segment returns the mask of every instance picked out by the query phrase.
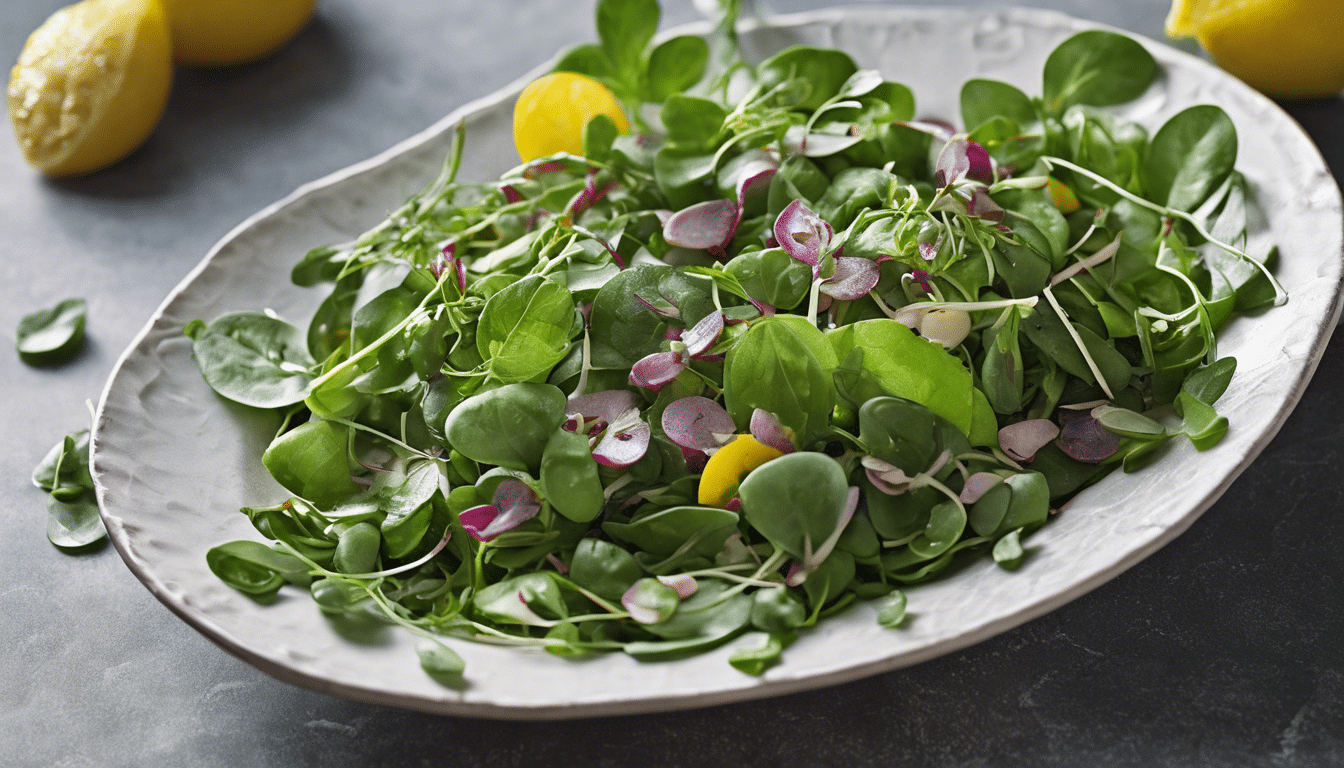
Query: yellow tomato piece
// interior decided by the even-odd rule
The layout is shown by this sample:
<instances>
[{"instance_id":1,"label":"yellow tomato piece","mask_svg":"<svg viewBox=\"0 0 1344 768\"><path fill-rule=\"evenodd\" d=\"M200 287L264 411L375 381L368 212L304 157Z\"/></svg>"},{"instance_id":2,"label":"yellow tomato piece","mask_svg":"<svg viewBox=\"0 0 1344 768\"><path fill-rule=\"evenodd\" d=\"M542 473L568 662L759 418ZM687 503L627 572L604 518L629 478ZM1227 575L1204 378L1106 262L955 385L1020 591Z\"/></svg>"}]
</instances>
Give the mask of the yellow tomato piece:
<instances>
[{"instance_id":1,"label":"yellow tomato piece","mask_svg":"<svg viewBox=\"0 0 1344 768\"><path fill-rule=\"evenodd\" d=\"M709 457L700 479L698 493L698 502L703 506L724 507L731 500L742 479L746 474L769 461L784 455L779 450L759 442L748 433L737 436Z\"/></svg>"},{"instance_id":2,"label":"yellow tomato piece","mask_svg":"<svg viewBox=\"0 0 1344 768\"><path fill-rule=\"evenodd\" d=\"M630 133L630 127L620 103L611 91L595 80L575 73L557 72L542 77L529 84L519 96L514 109L514 137L517 151L524 162L564 151L577 155L582 154L582 134L588 121L598 115L604 115L612 120L621 135Z\"/></svg>"},{"instance_id":3,"label":"yellow tomato piece","mask_svg":"<svg viewBox=\"0 0 1344 768\"><path fill-rule=\"evenodd\" d=\"M1047 190L1053 202L1062 213L1067 215L1076 211L1081 207L1078 198L1071 188L1053 177L1048 177Z\"/></svg>"},{"instance_id":4,"label":"yellow tomato piece","mask_svg":"<svg viewBox=\"0 0 1344 768\"><path fill-rule=\"evenodd\" d=\"M193 65L218 66L234 65L257 60L274 51L295 35L312 17L317 0L163 0L171 28L174 58L181 63Z\"/></svg>"},{"instance_id":5,"label":"yellow tomato piece","mask_svg":"<svg viewBox=\"0 0 1344 768\"><path fill-rule=\"evenodd\" d=\"M88 173L114 163L140 145L154 129L167 103L172 72L168 25L159 0L86 0L57 11L30 36L11 75L7 90L8 111L22 152L28 162L50 176L67 176Z\"/></svg>"},{"instance_id":6,"label":"yellow tomato piece","mask_svg":"<svg viewBox=\"0 0 1344 768\"><path fill-rule=\"evenodd\" d=\"M1166 33L1173 37L1195 37L1222 68L1256 88L1270 95L1282 97L1334 96L1344 88L1344 4L1338 0L1174 0L1167 22Z\"/></svg>"}]
</instances>

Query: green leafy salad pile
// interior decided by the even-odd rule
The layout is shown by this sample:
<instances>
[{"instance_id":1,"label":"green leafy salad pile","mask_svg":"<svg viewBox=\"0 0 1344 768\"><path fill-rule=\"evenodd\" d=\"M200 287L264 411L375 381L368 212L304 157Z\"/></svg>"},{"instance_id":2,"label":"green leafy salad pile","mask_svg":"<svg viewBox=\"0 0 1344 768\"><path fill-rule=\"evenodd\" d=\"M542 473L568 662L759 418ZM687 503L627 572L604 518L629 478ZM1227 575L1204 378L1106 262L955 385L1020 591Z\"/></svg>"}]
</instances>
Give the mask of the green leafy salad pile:
<instances>
[{"instance_id":1,"label":"green leafy salad pile","mask_svg":"<svg viewBox=\"0 0 1344 768\"><path fill-rule=\"evenodd\" d=\"M559 64L603 82L626 103L637 131L621 136L607 116L586 123L582 153L536 158L488 183L458 182L463 131L441 177L357 241L312 250L293 270L293 282L329 291L305 329L263 312L234 313L187 327L203 377L224 398L281 413L284 424L260 460L292 497L244 512L266 540L223 543L206 556L215 574L241 592L266 596L288 583L309 589L321 611L374 613L423 635L419 658L431 674L458 674L464 663L439 637L543 648L562 657L617 650L643 660L697 653L755 631L730 658L736 668L759 675L800 632L858 600L881 598L878 621L892 627L904 621L904 586L933 578L959 558L987 555L1010 569L1024 558L1023 541L1078 490L1115 469L1136 470L1178 435L1205 450L1229 428L1214 408L1236 365L1217 355L1215 334L1235 313L1285 301L1270 269L1273 253L1247 255L1248 182L1234 170L1236 130L1221 108L1200 104L1177 114L1153 133L1102 108L1139 98L1159 72L1141 44L1106 30L1078 33L1048 55L1039 98L1004 82L970 80L960 94L964 130L917 117L912 92L834 50L792 47L754 66L737 59L731 12L707 46L679 37L683 58L645 54L659 21L656 0L600 0L598 45L580 46Z\"/></svg>"}]
</instances>

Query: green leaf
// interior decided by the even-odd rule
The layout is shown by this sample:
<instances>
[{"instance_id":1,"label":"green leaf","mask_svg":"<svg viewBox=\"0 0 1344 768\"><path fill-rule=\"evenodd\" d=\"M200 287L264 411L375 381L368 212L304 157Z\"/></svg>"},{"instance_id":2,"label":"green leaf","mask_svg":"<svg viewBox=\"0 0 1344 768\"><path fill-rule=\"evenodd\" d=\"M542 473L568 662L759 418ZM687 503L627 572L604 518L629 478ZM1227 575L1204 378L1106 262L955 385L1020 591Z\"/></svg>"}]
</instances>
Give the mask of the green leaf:
<instances>
[{"instance_id":1,"label":"green leaf","mask_svg":"<svg viewBox=\"0 0 1344 768\"><path fill-rule=\"evenodd\" d=\"M1162 424L1142 414L1123 408L1108 406L1100 406L1092 411L1092 416L1105 428L1119 435L1144 440L1151 440L1167 436L1167 430Z\"/></svg>"},{"instance_id":2,"label":"green leaf","mask_svg":"<svg viewBox=\"0 0 1344 768\"><path fill-rule=\"evenodd\" d=\"M86 304L83 299L75 298L62 301L53 306L26 315L19 322L16 333L18 355L23 361L31 365L49 365L62 362L74 356L82 347L86 317Z\"/></svg>"},{"instance_id":3,"label":"green leaf","mask_svg":"<svg viewBox=\"0 0 1344 768\"><path fill-rule=\"evenodd\" d=\"M89 491L85 491L73 499L62 499L55 495L48 497L48 515L47 536L52 543L61 548L76 548L86 546L102 539L106 534L93 493Z\"/></svg>"},{"instance_id":4,"label":"green leaf","mask_svg":"<svg viewBox=\"0 0 1344 768\"><path fill-rule=\"evenodd\" d=\"M576 584L612 602L619 601L627 589L644 574L633 556L628 552L615 544L596 538L585 538L579 542L569 566L569 578Z\"/></svg>"},{"instance_id":5,"label":"green leaf","mask_svg":"<svg viewBox=\"0 0 1344 768\"><path fill-rule=\"evenodd\" d=\"M637 83L643 52L658 28L661 10L657 0L599 0L596 12L596 25L602 49L614 66L615 76L630 83Z\"/></svg>"},{"instance_id":6,"label":"green leaf","mask_svg":"<svg viewBox=\"0 0 1344 768\"><path fill-rule=\"evenodd\" d=\"M619 132L617 127L609 116L602 114L596 114L584 126L582 137L583 152L585 157L601 164L609 161L613 144Z\"/></svg>"},{"instance_id":7,"label":"green leaf","mask_svg":"<svg viewBox=\"0 0 1344 768\"><path fill-rule=\"evenodd\" d=\"M1215 409L1183 390L1177 395L1176 406L1183 417L1181 429L1188 437L1197 450L1204 451L1216 445L1225 435L1229 427L1229 422L1225 417L1219 416Z\"/></svg>"},{"instance_id":8,"label":"green leaf","mask_svg":"<svg viewBox=\"0 0 1344 768\"><path fill-rule=\"evenodd\" d=\"M747 424L756 408L772 413L806 445L816 439L828 426L835 399L835 389L831 374L838 362L821 331L799 316L778 316L755 321L727 354L724 372L725 407L738 424Z\"/></svg>"},{"instance_id":9,"label":"green leaf","mask_svg":"<svg viewBox=\"0 0 1344 768\"><path fill-rule=\"evenodd\" d=\"M1088 104L1096 106L1110 106L1132 101L1148 89L1158 73L1156 61L1140 43L1121 34L1100 30L1091 30L1076 34L1057 46L1047 58L1043 75L1043 93L1046 112L1057 116L1073 104Z\"/></svg>"},{"instance_id":10,"label":"green leaf","mask_svg":"<svg viewBox=\"0 0 1344 768\"><path fill-rule=\"evenodd\" d=\"M882 391L862 394L860 401L884 394L911 400L924 406L953 424L964 434L969 435L972 418L971 375L959 359L940 346L918 336L900 323L883 319L863 321L828 331L826 335L839 358L843 358L856 348L863 349L863 369L871 373Z\"/></svg>"},{"instance_id":11,"label":"green leaf","mask_svg":"<svg viewBox=\"0 0 1344 768\"><path fill-rule=\"evenodd\" d=\"M285 581L284 574L307 570L302 562L292 556L276 552L265 545L255 541L239 540L212 547L206 554L206 563L213 573L231 587L247 594L263 595L275 592Z\"/></svg>"},{"instance_id":12,"label":"green leaf","mask_svg":"<svg viewBox=\"0 0 1344 768\"><path fill-rule=\"evenodd\" d=\"M1040 121L1036 109L1027 95L1013 85L999 81L984 79L972 79L964 83L960 95L960 106L963 122L968 131L973 131L997 117L1005 118L1010 121L1020 130Z\"/></svg>"},{"instance_id":13,"label":"green leaf","mask_svg":"<svg viewBox=\"0 0 1344 768\"><path fill-rule=\"evenodd\" d=\"M347 452L349 429L332 421L316 420L301 425L281 435L273 441L262 456L262 463L278 482L296 496L312 502L320 508L329 507L357 492L360 488L351 480Z\"/></svg>"},{"instance_id":14,"label":"green leaf","mask_svg":"<svg viewBox=\"0 0 1344 768\"><path fill-rule=\"evenodd\" d=\"M452 448L474 461L521 471L535 472L539 468L546 444L555 430L564 420L565 395L557 388L548 384L524 382L511 384L470 397L457 406L449 415L445 425L445 433Z\"/></svg>"},{"instance_id":15,"label":"green leaf","mask_svg":"<svg viewBox=\"0 0 1344 768\"><path fill-rule=\"evenodd\" d=\"M603 486L598 474L598 466L592 456L587 436L560 428L552 434L544 449L540 466L540 477L545 499L559 514L577 522L587 522L596 518L601 512L605 502Z\"/></svg>"},{"instance_id":16,"label":"green leaf","mask_svg":"<svg viewBox=\"0 0 1344 768\"><path fill-rule=\"evenodd\" d=\"M1178 210L1191 211L1200 206L1233 170L1238 144L1235 125L1223 110L1215 105L1197 105L1180 112L1165 123L1153 138L1144 160L1144 175L1149 197L1162 204Z\"/></svg>"},{"instance_id":17,"label":"green leaf","mask_svg":"<svg viewBox=\"0 0 1344 768\"><path fill-rule=\"evenodd\" d=\"M785 104L794 108L809 111L815 110L829 99L837 95L858 69L851 57L841 51L803 46L793 46L771 57L759 65L758 70L761 86L765 90L787 83L792 83L795 87L788 88Z\"/></svg>"},{"instance_id":18,"label":"green leaf","mask_svg":"<svg viewBox=\"0 0 1344 768\"><path fill-rule=\"evenodd\" d=\"M879 625L886 628L897 628L904 623L907 615L907 598L904 592L895 589L879 604L877 620Z\"/></svg>"},{"instance_id":19,"label":"green leaf","mask_svg":"<svg viewBox=\"0 0 1344 768\"><path fill-rule=\"evenodd\" d=\"M1024 552L1020 542L1021 528L1008 532L996 542L992 550L992 556L995 562L1007 570L1014 570L1020 565Z\"/></svg>"},{"instance_id":20,"label":"green leaf","mask_svg":"<svg viewBox=\"0 0 1344 768\"><path fill-rule=\"evenodd\" d=\"M557 72L571 72L584 75L599 80L609 79L613 73L611 61L600 46L592 44L580 44L569 49L561 55L553 70Z\"/></svg>"},{"instance_id":21,"label":"green leaf","mask_svg":"<svg viewBox=\"0 0 1344 768\"><path fill-rule=\"evenodd\" d=\"M721 551L724 543L736 528L740 518L736 512L717 508L694 506L678 506L637 517L626 523L611 521L603 523L602 530L614 538L631 543L640 549L660 557L670 556L692 541L688 552L711 558Z\"/></svg>"},{"instance_id":22,"label":"green leaf","mask_svg":"<svg viewBox=\"0 0 1344 768\"><path fill-rule=\"evenodd\" d=\"M1183 384L1182 390L1195 399L1208 405L1214 405L1226 390L1236 370L1237 362L1235 358L1225 357L1190 374Z\"/></svg>"},{"instance_id":23,"label":"green leaf","mask_svg":"<svg viewBox=\"0 0 1344 768\"><path fill-rule=\"evenodd\" d=\"M439 676L457 676L462 674L465 669L465 661L457 652L440 642L433 640L425 640L417 645L416 650L420 665L429 674Z\"/></svg>"},{"instance_id":24,"label":"green leaf","mask_svg":"<svg viewBox=\"0 0 1344 768\"><path fill-rule=\"evenodd\" d=\"M709 46L702 38L694 36L678 36L665 41L654 48L650 54L646 69L646 100L655 103L663 102L673 95L684 91L699 82L704 75L709 55Z\"/></svg>"},{"instance_id":25,"label":"green leaf","mask_svg":"<svg viewBox=\"0 0 1344 768\"><path fill-rule=\"evenodd\" d=\"M309 354L305 335L288 323L261 313L241 312L224 315L210 323L193 337L193 355L207 383L222 396L245 405L262 408L280 408L302 402L308 391L315 363Z\"/></svg>"},{"instance_id":26,"label":"green leaf","mask_svg":"<svg viewBox=\"0 0 1344 768\"><path fill-rule=\"evenodd\" d=\"M380 550L381 538L378 528L367 522L360 522L348 528L340 534L334 556L335 569L343 573L355 574L370 573L376 569Z\"/></svg>"},{"instance_id":27,"label":"green leaf","mask_svg":"<svg viewBox=\"0 0 1344 768\"><path fill-rule=\"evenodd\" d=\"M772 460L752 471L739 487L743 516L756 530L776 547L799 559L814 555L824 543L838 533L844 519L849 486L844 472L835 460L824 454L809 452L795 452Z\"/></svg>"},{"instance_id":28,"label":"green leaf","mask_svg":"<svg viewBox=\"0 0 1344 768\"><path fill-rule=\"evenodd\" d=\"M753 626L764 631L774 634L786 633L804 626L807 620L806 607L793 590L782 588L763 588L754 592L750 619Z\"/></svg>"},{"instance_id":29,"label":"green leaf","mask_svg":"<svg viewBox=\"0 0 1344 768\"><path fill-rule=\"evenodd\" d=\"M761 646L754 647L745 647L735 649L729 658L729 664L740 671L748 675L759 676L772 666L778 663L784 646L784 642L780 635L768 635Z\"/></svg>"},{"instance_id":30,"label":"green leaf","mask_svg":"<svg viewBox=\"0 0 1344 768\"><path fill-rule=\"evenodd\" d=\"M720 132L727 113L720 105L707 99L677 94L667 97L661 109L661 118L667 130L669 141L677 147L705 151L711 150Z\"/></svg>"},{"instance_id":31,"label":"green leaf","mask_svg":"<svg viewBox=\"0 0 1344 768\"><path fill-rule=\"evenodd\" d=\"M547 372L564 358L569 349L575 309L573 300L566 287L534 274L505 288L489 299L480 317L476 339L477 348L493 376L504 383L527 381Z\"/></svg>"}]
</instances>

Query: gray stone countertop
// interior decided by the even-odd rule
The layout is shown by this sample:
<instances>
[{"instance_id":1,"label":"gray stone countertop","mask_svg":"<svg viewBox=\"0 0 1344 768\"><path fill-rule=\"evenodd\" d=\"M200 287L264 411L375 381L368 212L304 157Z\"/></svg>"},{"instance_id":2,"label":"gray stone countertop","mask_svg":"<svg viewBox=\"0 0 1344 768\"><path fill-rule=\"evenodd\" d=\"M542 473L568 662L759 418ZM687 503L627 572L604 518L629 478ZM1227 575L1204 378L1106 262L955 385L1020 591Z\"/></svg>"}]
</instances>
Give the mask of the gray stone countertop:
<instances>
[{"instance_id":1,"label":"gray stone countertop","mask_svg":"<svg viewBox=\"0 0 1344 768\"><path fill-rule=\"evenodd\" d=\"M297 186L378 153L462 104L510 82L564 45L592 38L591 0L510 0L506 2L322 0L317 20L277 55L255 65L220 71L178 70L168 113L148 143L125 162L86 179L45 181L24 166L9 131L0 131L0 328L13 329L21 315L61 298L87 296L90 310L88 347L72 364L50 370L25 367L11 351L0 357L0 764L23 766L533 766L794 766L1307 766L1344 764L1344 529L1336 523L1344 498L1344 412L1333 389L1344 376L1344 347L1329 348L1315 379L1281 434L1215 506L1174 543L1102 588L1016 630L923 665L828 689L770 700L660 715L530 724L437 717L336 699L281 683L222 651L172 615L143 588L110 547L70 557L46 543L44 497L27 482L30 469L62 434L88 424L85 400L96 398L117 356L168 292L232 226ZM1161 39L1164 0L1037 0L1039 4ZM1344 99L1285 104L1323 149L1337 175L1344 174ZM0 60L15 61L25 39L63 0L13 0L0 5ZM697 13L687 0L668 0L664 24L691 20ZM822 6L815 0L769 0L770 10L793 11Z\"/></svg>"}]
</instances>

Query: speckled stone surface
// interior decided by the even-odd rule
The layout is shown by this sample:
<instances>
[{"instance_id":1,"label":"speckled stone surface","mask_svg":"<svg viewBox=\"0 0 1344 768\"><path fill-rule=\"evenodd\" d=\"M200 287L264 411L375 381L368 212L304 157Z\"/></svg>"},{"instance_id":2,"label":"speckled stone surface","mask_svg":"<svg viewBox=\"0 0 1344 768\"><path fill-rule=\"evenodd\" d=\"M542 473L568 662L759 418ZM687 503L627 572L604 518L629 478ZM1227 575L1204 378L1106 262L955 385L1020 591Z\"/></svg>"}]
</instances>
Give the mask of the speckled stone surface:
<instances>
[{"instance_id":1,"label":"speckled stone surface","mask_svg":"<svg viewBox=\"0 0 1344 768\"><path fill-rule=\"evenodd\" d=\"M1215 506L1184 535L1126 574L1074 603L993 640L916 667L825 690L777 699L680 713L557 723L511 724L438 717L339 700L286 685L225 654L170 614L138 583L110 548L71 558L44 542L42 496L26 482L31 467L58 436L87 420L82 401L96 396L114 360L168 290L237 222L307 181L373 155L468 101L510 82L564 43L592 37L589 10L554 0L479 5L408 0L380 5L324 0L320 20L279 55L258 65L220 73L181 72L165 122L145 149L112 170L75 182L41 182L22 166L11 138L0 138L0 328L10 328L31 307L73 294L90 298L90 346L75 363L57 370L33 370L1 354L0 521L0 762L26 766L399 765L1002 765L1332 765L1344 761L1344 533L1333 523L1344 497L1344 479L1338 472L1344 422L1333 390L1344 369L1344 351L1328 349L1316 379L1278 439ZM1157 37L1165 8L1155 1L1060 0L1044 5ZM1337 173L1344 173L1344 103L1337 99L1288 106L1314 137ZM28 0L0 6L0 56L14 60L26 34L60 3ZM693 18L689 3L668 3L669 23ZM771 10L803 10L820 4L772 0Z\"/></svg>"}]
</instances>

